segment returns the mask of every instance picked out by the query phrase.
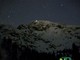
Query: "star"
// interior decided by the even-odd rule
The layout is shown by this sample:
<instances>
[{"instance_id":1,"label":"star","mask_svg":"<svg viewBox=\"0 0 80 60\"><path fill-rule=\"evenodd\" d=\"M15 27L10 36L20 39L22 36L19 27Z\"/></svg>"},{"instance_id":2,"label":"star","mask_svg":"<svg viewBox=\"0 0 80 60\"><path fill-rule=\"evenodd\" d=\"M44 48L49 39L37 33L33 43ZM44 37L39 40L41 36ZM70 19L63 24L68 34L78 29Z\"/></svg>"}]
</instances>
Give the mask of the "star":
<instances>
[{"instance_id":1,"label":"star","mask_svg":"<svg viewBox=\"0 0 80 60\"><path fill-rule=\"evenodd\" d=\"M10 16L7 17L10 18Z\"/></svg>"},{"instance_id":2,"label":"star","mask_svg":"<svg viewBox=\"0 0 80 60\"><path fill-rule=\"evenodd\" d=\"M41 6L44 8L46 8L46 6L44 5Z\"/></svg>"},{"instance_id":3,"label":"star","mask_svg":"<svg viewBox=\"0 0 80 60\"><path fill-rule=\"evenodd\" d=\"M63 5L65 4L60 4L61 7L65 6Z\"/></svg>"}]
</instances>

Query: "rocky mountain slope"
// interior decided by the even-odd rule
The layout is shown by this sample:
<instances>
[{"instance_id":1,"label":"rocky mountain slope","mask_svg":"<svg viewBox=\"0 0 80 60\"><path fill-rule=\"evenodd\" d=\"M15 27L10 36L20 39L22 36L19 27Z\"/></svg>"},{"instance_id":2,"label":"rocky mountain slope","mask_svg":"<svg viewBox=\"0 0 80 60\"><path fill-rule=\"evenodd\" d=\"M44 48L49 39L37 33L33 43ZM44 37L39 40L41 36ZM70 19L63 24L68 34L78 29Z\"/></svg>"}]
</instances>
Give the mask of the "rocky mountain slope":
<instances>
[{"instance_id":1,"label":"rocky mountain slope","mask_svg":"<svg viewBox=\"0 0 80 60\"><path fill-rule=\"evenodd\" d=\"M66 49L72 49L72 45L74 44L80 48L80 26L66 25L52 22L48 21L40 20L36 20L34 21L27 25L28 24L22 24L20 25L16 28L12 26L8 25L1 24L0 27L0 50L3 50L2 52L4 52L4 50L7 50L9 51L11 48L13 43L14 44L15 44L19 47L17 48L22 48L20 49L25 50L24 46L25 47L31 49L29 50L34 50L38 52L39 53L48 53L52 54L54 50L54 53L57 53L57 51L62 51ZM3 53L0 54L4 55ZM6 52L5 56L7 54Z\"/></svg>"}]
</instances>

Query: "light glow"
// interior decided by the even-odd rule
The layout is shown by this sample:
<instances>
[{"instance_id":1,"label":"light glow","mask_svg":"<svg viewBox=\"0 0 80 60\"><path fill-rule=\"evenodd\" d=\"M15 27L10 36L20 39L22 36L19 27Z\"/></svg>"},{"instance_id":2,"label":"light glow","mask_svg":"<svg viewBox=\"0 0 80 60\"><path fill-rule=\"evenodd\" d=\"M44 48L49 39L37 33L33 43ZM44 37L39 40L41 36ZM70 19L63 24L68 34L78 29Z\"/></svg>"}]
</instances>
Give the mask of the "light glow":
<instances>
[{"instance_id":1,"label":"light glow","mask_svg":"<svg viewBox=\"0 0 80 60\"><path fill-rule=\"evenodd\" d=\"M62 60L62 58L59 59Z\"/></svg>"}]
</instances>

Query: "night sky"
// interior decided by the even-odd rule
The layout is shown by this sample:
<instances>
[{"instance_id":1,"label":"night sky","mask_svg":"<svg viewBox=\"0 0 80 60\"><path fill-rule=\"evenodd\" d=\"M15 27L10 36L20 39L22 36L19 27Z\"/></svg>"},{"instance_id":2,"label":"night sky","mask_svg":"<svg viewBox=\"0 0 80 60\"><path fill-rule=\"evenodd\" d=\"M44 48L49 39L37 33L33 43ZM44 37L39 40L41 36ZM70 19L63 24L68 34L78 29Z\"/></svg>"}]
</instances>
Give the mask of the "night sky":
<instances>
[{"instance_id":1,"label":"night sky","mask_svg":"<svg viewBox=\"0 0 80 60\"><path fill-rule=\"evenodd\" d=\"M80 25L80 1L78 0L0 0L0 23L12 24L13 25L23 24L23 23L25 24L30 22L30 21L39 19L40 20L49 20L55 22L63 23L68 24L75 24Z\"/></svg>"}]
</instances>

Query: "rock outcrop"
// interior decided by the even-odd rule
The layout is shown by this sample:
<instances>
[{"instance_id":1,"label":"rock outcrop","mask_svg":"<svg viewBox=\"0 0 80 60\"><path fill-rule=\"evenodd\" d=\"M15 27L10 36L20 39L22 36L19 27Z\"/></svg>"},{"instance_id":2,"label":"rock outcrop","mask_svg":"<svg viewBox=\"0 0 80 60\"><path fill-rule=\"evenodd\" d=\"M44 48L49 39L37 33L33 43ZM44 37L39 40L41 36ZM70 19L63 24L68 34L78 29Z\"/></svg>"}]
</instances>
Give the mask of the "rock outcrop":
<instances>
[{"instance_id":1,"label":"rock outcrop","mask_svg":"<svg viewBox=\"0 0 80 60\"><path fill-rule=\"evenodd\" d=\"M20 25L16 28L12 26L8 25L1 24L0 27L0 48L1 52L0 53L2 57L2 60L21 60L21 59L25 60L29 59L27 60L31 60L30 55L33 59L37 60L39 58L40 60L40 56L45 57L43 56L48 57L48 56L51 58L46 58L50 60L56 59L58 59L54 57L53 59L52 54L53 56L57 56L59 59L62 55L65 56L69 56L69 55L74 59L79 59L78 56L77 56L79 54L80 56L80 49L79 51L80 47L80 26L67 25L55 23L48 21L41 20L37 20L35 21L34 21L27 25L26 24L22 24ZM76 55L77 57L78 58L73 58L72 54L74 55L75 53L72 52L75 50L73 50L73 46L75 46L74 48L76 47L78 48L76 48L78 52L77 53ZM60 56L57 55L61 54L60 55ZM22 57L23 56L25 57ZM26 59L23 59L24 58Z\"/></svg>"}]
</instances>

